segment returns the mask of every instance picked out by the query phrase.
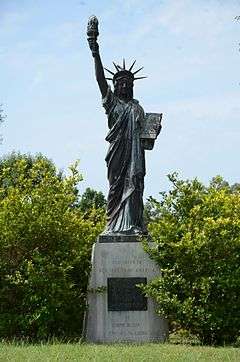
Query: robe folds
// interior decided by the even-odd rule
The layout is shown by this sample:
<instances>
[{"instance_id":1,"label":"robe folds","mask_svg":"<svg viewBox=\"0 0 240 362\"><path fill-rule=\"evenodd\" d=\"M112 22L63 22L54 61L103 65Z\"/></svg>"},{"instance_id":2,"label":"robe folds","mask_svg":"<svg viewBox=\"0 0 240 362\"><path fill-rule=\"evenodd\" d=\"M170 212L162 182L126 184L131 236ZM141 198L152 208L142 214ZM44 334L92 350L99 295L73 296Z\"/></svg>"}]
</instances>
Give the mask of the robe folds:
<instances>
[{"instance_id":1,"label":"robe folds","mask_svg":"<svg viewBox=\"0 0 240 362\"><path fill-rule=\"evenodd\" d=\"M110 145L106 156L106 160L108 171L109 189L107 211L107 227L105 233L124 233L128 234L144 232L143 217L143 196L145 169L145 158L144 149L141 142L140 135L141 128L145 115L143 108L140 106L138 101L133 99L127 102L120 99L114 95L109 86L106 96L103 99L103 105L106 111L108 118L109 133L107 135L106 140Z\"/></svg>"}]
</instances>

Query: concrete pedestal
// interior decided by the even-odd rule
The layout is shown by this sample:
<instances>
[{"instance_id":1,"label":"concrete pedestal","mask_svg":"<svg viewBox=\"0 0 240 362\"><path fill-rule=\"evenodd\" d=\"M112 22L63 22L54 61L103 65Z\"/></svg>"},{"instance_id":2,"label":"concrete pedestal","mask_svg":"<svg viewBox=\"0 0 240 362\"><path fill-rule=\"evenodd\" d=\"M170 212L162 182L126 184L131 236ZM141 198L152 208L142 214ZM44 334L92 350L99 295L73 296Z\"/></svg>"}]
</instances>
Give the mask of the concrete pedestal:
<instances>
[{"instance_id":1,"label":"concrete pedestal","mask_svg":"<svg viewBox=\"0 0 240 362\"><path fill-rule=\"evenodd\" d=\"M135 236L123 241L124 237L119 239L115 238L113 243L110 237L100 237L98 241L94 246L92 253L92 271L89 285L88 304L89 306L87 318L86 339L90 342L99 342L103 343L116 342L139 342L164 341L168 334L168 328L167 321L161 318L156 314L154 302L151 299L144 297L136 286L136 284L145 283L159 275L159 269L156 265L143 250L141 243L137 241Z\"/></svg>"}]
</instances>

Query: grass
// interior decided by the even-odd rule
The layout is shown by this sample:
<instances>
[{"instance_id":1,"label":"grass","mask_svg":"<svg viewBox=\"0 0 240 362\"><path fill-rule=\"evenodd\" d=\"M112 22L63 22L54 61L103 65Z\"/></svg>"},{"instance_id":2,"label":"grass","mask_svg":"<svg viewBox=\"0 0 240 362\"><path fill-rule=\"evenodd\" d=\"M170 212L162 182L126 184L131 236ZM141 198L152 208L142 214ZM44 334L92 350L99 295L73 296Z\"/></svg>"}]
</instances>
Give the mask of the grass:
<instances>
[{"instance_id":1,"label":"grass","mask_svg":"<svg viewBox=\"0 0 240 362\"><path fill-rule=\"evenodd\" d=\"M139 345L129 344L100 345L75 343L71 344L63 343L31 345L32 344L16 344L0 343L0 362L14 361L35 362L42 361L46 362L61 361L92 361L96 362L101 361L112 362L119 361L124 362L161 361L178 362L199 361L221 361L228 362L226 361L236 362L240 361L240 348L226 347L213 347L191 346L164 344L143 344Z\"/></svg>"}]
</instances>

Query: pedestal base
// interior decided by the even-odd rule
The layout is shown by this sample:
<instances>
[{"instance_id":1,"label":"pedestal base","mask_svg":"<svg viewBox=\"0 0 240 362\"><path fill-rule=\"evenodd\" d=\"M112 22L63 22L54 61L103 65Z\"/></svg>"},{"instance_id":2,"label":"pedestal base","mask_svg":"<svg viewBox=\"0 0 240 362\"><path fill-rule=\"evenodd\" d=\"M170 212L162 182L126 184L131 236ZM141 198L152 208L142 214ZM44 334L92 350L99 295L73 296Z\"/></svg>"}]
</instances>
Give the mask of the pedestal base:
<instances>
[{"instance_id":1,"label":"pedestal base","mask_svg":"<svg viewBox=\"0 0 240 362\"><path fill-rule=\"evenodd\" d=\"M87 320L86 340L90 342L139 342L164 341L168 334L168 328L167 321L161 318L156 314L154 302L150 299L143 296L136 284L146 283L159 275L160 270L144 251L140 242L136 241L124 242L102 242L101 236L99 241L94 245L92 253L92 271L89 286L88 302L89 306Z\"/></svg>"}]
</instances>

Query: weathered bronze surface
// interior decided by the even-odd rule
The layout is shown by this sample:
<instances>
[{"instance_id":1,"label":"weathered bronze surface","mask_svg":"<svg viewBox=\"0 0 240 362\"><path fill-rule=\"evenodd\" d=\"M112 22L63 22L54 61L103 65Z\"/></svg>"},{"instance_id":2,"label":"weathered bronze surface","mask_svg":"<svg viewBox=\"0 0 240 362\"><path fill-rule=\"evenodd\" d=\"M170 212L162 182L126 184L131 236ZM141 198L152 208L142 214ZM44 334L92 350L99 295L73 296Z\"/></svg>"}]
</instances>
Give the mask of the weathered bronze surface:
<instances>
[{"instance_id":1,"label":"weathered bronze surface","mask_svg":"<svg viewBox=\"0 0 240 362\"><path fill-rule=\"evenodd\" d=\"M135 286L138 284L147 284L147 278L108 278L107 281L108 308L108 311L147 311L147 298L143 295L138 287Z\"/></svg>"},{"instance_id":2,"label":"weathered bronze surface","mask_svg":"<svg viewBox=\"0 0 240 362\"><path fill-rule=\"evenodd\" d=\"M104 68L111 74L111 78L106 78L104 72L99 52L99 46L97 42L98 32L98 19L93 15L89 20L87 31L89 45L94 59L96 79L102 96L103 106L107 114L109 131L106 140L110 144L106 159L108 170L109 189L107 211L107 226L104 233L110 235L123 234L127 235L146 234L147 232L143 220L143 199L145 168L145 149L152 149L155 141L161 129L161 124L162 114L152 113L145 114L143 109L137 100L133 98L133 93L134 81L145 77L137 77L135 76L142 68L135 71L133 69L135 62L127 69L124 59L122 66L113 63L115 68L115 72ZM112 91L106 79L109 79L113 81L114 90Z\"/></svg>"}]
</instances>

